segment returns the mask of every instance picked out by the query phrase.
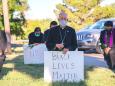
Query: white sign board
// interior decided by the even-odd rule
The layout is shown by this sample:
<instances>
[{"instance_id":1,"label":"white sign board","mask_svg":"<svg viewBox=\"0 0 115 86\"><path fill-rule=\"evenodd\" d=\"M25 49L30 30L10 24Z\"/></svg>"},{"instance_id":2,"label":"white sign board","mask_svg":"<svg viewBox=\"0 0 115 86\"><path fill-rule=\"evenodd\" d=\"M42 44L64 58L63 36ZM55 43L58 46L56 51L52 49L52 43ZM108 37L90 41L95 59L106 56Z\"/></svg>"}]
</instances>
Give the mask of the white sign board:
<instances>
[{"instance_id":1,"label":"white sign board","mask_svg":"<svg viewBox=\"0 0 115 86\"><path fill-rule=\"evenodd\" d=\"M84 80L84 59L83 52L81 51L72 51L68 52L65 54L61 53L63 52L57 51L48 51L44 53L44 81L49 82L54 82L58 81L62 82L66 81L67 82L78 82L82 80Z\"/></svg>"},{"instance_id":2,"label":"white sign board","mask_svg":"<svg viewBox=\"0 0 115 86\"><path fill-rule=\"evenodd\" d=\"M43 64L44 62L44 51L47 51L46 45L44 44L41 44L37 45L31 48L27 45L24 45L24 64Z\"/></svg>"}]
</instances>

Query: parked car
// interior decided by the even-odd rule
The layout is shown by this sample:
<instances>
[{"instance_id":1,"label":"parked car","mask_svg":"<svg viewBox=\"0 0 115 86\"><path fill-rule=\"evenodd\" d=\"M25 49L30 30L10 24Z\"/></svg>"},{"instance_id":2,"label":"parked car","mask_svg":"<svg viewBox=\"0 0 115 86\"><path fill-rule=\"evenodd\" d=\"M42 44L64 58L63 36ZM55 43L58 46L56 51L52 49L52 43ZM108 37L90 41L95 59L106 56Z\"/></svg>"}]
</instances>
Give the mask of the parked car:
<instances>
[{"instance_id":1,"label":"parked car","mask_svg":"<svg viewBox=\"0 0 115 86\"><path fill-rule=\"evenodd\" d=\"M85 50L94 49L97 51L95 52L102 53L102 50L101 49L99 40L100 34L101 31L104 30L104 23L107 21L113 21L114 25L115 28L115 18L109 18L107 19L102 19L91 25L87 28L86 26L86 28L81 30L75 33L77 34L78 49L84 49Z\"/></svg>"}]
</instances>

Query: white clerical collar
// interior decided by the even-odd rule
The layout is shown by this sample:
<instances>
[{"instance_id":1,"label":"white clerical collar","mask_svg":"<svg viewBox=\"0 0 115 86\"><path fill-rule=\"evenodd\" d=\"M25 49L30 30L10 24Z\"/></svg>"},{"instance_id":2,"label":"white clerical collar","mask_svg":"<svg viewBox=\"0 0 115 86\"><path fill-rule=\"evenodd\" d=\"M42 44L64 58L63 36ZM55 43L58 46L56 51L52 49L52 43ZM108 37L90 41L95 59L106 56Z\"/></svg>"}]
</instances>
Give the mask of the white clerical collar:
<instances>
[{"instance_id":1,"label":"white clerical collar","mask_svg":"<svg viewBox=\"0 0 115 86\"><path fill-rule=\"evenodd\" d=\"M66 25L65 27L59 26L63 29L65 29Z\"/></svg>"}]
</instances>

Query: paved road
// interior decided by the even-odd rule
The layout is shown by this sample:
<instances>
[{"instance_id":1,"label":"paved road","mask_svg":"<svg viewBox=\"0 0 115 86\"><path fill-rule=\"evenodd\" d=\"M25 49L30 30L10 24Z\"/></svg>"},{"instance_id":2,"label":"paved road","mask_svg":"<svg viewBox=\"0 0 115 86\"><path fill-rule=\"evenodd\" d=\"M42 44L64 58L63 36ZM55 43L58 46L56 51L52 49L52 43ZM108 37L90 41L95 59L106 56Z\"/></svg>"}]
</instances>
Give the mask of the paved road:
<instances>
[{"instance_id":1,"label":"paved road","mask_svg":"<svg viewBox=\"0 0 115 86\"><path fill-rule=\"evenodd\" d=\"M107 67L106 62L105 62L102 54L88 53L90 54L84 54L85 58L85 64L86 66L90 66L103 67Z\"/></svg>"}]
</instances>

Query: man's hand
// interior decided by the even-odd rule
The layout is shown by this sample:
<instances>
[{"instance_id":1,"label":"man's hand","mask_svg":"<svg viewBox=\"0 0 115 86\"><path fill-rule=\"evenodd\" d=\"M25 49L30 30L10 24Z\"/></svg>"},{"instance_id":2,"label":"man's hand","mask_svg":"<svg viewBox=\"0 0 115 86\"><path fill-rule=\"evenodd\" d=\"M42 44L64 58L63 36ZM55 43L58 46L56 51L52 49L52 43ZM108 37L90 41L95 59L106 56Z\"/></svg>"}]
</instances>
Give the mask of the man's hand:
<instances>
[{"instance_id":1,"label":"man's hand","mask_svg":"<svg viewBox=\"0 0 115 86\"><path fill-rule=\"evenodd\" d=\"M111 49L112 48L108 47L104 49L104 51L107 55Z\"/></svg>"},{"instance_id":2,"label":"man's hand","mask_svg":"<svg viewBox=\"0 0 115 86\"><path fill-rule=\"evenodd\" d=\"M64 48L64 45L62 44L56 44L56 48L60 49Z\"/></svg>"},{"instance_id":3,"label":"man's hand","mask_svg":"<svg viewBox=\"0 0 115 86\"><path fill-rule=\"evenodd\" d=\"M65 54L70 50L68 48L64 48L63 50L63 54Z\"/></svg>"}]
</instances>

